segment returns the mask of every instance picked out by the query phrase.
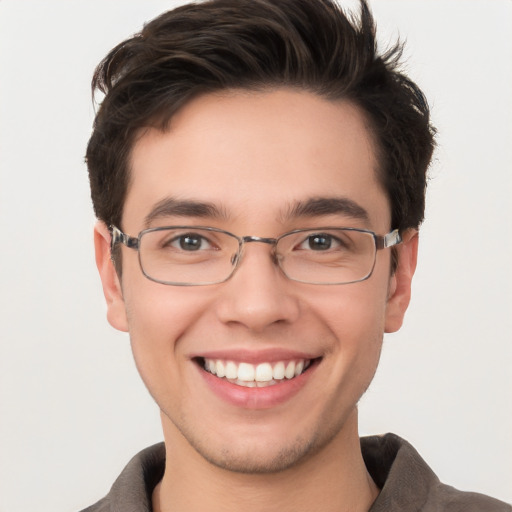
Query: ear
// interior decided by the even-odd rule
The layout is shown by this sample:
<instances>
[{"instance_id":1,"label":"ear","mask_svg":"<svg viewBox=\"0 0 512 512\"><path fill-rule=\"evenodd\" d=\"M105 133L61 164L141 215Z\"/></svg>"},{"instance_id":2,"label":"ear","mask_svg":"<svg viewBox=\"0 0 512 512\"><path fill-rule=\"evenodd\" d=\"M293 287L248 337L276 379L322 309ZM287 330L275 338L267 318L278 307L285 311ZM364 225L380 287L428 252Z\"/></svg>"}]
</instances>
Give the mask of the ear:
<instances>
[{"instance_id":1,"label":"ear","mask_svg":"<svg viewBox=\"0 0 512 512\"><path fill-rule=\"evenodd\" d=\"M411 295L411 285L417 262L418 244L419 238L417 230L411 229L405 231L402 237L403 243L397 246L398 255L398 263L395 273L391 276L389 288L385 322L385 332L389 333L398 331L402 325L405 313L409 304Z\"/></svg>"},{"instance_id":2,"label":"ear","mask_svg":"<svg viewBox=\"0 0 512 512\"><path fill-rule=\"evenodd\" d=\"M111 234L108 228L103 222L99 221L94 228L94 239L96 264L101 278L103 290L107 305L107 318L110 324L115 328L121 331L128 332L128 326L125 305L120 281L111 258Z\"/></svg>"}]
</instances>

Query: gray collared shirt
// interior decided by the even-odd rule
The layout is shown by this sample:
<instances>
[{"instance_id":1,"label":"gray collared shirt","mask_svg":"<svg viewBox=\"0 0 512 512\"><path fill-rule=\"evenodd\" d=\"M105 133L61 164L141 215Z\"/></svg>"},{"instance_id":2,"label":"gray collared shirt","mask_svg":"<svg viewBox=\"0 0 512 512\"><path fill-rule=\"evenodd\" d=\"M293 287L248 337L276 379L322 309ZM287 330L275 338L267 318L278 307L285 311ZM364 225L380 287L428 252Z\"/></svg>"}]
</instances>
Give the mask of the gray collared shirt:
<instances>
[{"instance_id":1,"label":"gray collared shirt","mask_svg":"<svg viewBox=\"0 0 512 512\"><path fill-rule=\"evenodd\" d=\"M476 493L462 492L441 483L437 477L417 452L408 442L393 434L361 438L361 446L364 460L370 474L381 492L368 512L393 512L398 511L417 512L512 512L512 506L493 498ZM144 450L135 456L128 464L113 485L107 496L81 512L152 512L151 499L153 490L163 476L165 465L165 448L162 442Z\"/></svg>"}]
</instances>

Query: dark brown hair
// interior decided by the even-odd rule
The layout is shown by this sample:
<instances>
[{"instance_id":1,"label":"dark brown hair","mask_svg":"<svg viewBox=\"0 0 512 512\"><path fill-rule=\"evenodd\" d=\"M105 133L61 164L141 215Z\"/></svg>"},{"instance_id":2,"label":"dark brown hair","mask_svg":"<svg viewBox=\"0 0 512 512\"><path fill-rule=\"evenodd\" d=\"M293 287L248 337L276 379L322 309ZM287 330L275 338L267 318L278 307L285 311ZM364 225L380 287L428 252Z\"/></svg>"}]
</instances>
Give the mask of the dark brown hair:
<instances>
[{"instance_id":1,"label":"dark brown hair","mask_svg":"<svg viewBox=\"0 0 512 512\"><path fill-rule=\"evenodd\" d=\"M392 228L418 227L423 219L425 200L426 173L434 147L434 130L430 124L428 106L420 89L398 69L401 47L398 43L381 56L377 51L374 21L365 0L360 0L361 11L358 18L347 16L333 0L212 0L197 4L189 4L165 13L145 25L140 33L116 46L97 67L92 83L93 93L98 90L106 94L97 113L86 155L95 214L108 225L120 225L130 175L129 157L138 133L144 128L150 126L165 130L177 109L198 95L225 89L245 89L258 90L283 86L304 89L330 100L348 99L360 108L369 122L377 148L380 178L392 204Z\"/></svg>"}]
</instances>

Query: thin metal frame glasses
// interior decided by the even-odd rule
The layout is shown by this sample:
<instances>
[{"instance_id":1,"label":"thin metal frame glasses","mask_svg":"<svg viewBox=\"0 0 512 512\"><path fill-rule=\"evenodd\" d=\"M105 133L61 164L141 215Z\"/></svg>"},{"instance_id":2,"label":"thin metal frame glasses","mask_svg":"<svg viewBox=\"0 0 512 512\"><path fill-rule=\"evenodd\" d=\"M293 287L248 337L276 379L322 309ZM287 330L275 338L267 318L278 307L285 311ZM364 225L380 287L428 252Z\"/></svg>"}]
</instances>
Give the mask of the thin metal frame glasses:
<instances>
[{"instance_id":1,"label":"thin metal frame glasses","mask_svg":"<svg viewBox=\"0 0 512 512\"><path fill-rule=\"evenodd\" d=\"M383 236L368 230L346 227L326 227L297 229L275 238L248 236L239 237L222 229L200 226L169 226L144 229L135 237L125 234L115 226L111 226L112 238L112 251L118 242L138 252L139 262L142 273L150 280L167 285L186 286L210 285L225 282L233 276L242 261L245 247L248 243L262 243L271 245L271 258L288 279L303 283L323 285L349 284L366 280L372 275L378 250L389 248L401 243L402 239L398 228Z\"/></svg>"}]
</instances>

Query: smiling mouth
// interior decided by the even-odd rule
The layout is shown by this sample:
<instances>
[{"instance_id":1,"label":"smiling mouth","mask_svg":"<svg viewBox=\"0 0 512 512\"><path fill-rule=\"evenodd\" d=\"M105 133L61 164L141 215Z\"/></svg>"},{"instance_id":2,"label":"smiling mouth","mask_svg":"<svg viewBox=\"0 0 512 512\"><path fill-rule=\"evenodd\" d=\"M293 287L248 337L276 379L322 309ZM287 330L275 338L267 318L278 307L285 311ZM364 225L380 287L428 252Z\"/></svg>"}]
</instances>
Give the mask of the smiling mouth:
<instances>
[{"instance_id":1,"label":"smiling mouth","mask_svg":"<svg viewBox=\"0 0 512 512\"><path fill-rule=\"evenodd\" d=\"M295 378L301 375L309 369L313 363L317 362L321 358L313 359L301 359L288 361L266 362L255 364L218 359L198 358L198 362L203 369L209 373L219 378L242 387L266 387L275 385Z\"/></svg>"}]
</instances>

